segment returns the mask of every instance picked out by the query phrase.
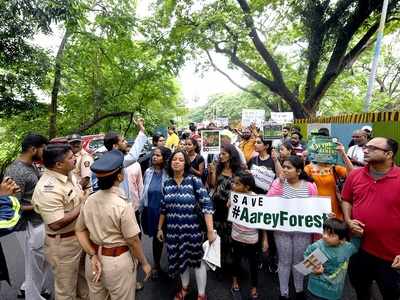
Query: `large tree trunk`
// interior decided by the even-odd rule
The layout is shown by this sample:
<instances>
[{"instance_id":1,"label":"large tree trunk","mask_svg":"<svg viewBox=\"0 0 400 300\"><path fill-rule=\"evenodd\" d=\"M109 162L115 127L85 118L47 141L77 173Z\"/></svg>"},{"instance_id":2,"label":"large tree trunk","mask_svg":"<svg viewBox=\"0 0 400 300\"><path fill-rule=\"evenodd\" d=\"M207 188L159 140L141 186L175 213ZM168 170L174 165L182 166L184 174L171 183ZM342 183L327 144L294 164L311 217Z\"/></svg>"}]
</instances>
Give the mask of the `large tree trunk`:
<instances>
[{"instance_id":1,"label":"large tree trunk","mask_svg":"<svg viewBox=\"0 0 400 300\"><path fill-rule=\"evenodd\" d=\"M364 50L372 44L373 37L378 27L378 22L371 24L357 43L351 47L352 38L366 22L371 14L379 11L381 5L380 1L365 0L357 2L355 9L347 18L346 22L337 29L337 37L327 66L323 73L320 69L321 56L324 50L323 43L327 32L337 25L343 11L357 1L339 0L335 9L328 20L322 21L329 2L310 2L306 9L308 9L310 20L306 20L306 25L310 30L308 57L309 64L306 77L304 102L298 94L289 90L278 64L273 55L259 36L252 17L252 11L247 0L236 0L244 13L245 25L249 31L249 37L252 41L254 48L271 73L270 79L258 72L237 55L237 48L239 44L237 36L231 34L232 30L226 25L227 32L233 40L233 45L231 49L221 47L219 41L213 41L216 52L227 55L233 64L241 69L256 81L261 83L272 92L280 96L292 109L295 118L306 118L315 115L322 97L345 68L353 63ZM388 18L388 23L397 18ZM320 78L317 83L318 74L321 74Z\"/></svg>"},{"instance_id":2,"label":"large tree trunk","mask_svg":"<svg viewBox=\"0 0 400 300\"><path fill-rule=\"evenodd\" d=\"M51 94L51 102L49 110L49 139L56 137L57 133L57 103L58 95L61 83L62 58L63 58L64 51L69 35L68 29L66 29L55 59L54 75L54 79L53 86Z\"/></svg>"}]
</instances>

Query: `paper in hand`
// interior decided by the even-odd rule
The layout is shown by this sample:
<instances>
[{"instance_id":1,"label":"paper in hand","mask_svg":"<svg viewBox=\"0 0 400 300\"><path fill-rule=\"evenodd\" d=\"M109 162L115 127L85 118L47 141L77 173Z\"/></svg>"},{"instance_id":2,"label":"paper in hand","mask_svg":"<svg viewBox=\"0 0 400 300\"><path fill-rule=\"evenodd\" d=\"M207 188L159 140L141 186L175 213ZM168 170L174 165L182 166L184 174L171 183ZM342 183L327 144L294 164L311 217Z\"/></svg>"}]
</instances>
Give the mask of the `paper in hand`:
<instances>
[{"instance_id":1,"label":"paper in hand","mask_svg":"<svg viewBox=\"0 0 400 300\"><path fill-rule=\"evenodd\" d=\"M216 234L216 238L212 244L210 245L209 241L208 240L204 242L202 248L203 246L204 254L203 259L210 268L214 271L215 271L216 267L221 267L221 241L220 237Z\"/></svg>"},{"instance_id":2,"label":"paper in hand","mask_svg":"<svg viewBox=\"0 0 400 300\"><path fill-rule=\"evenodd\" d=\"M323 264L328 260L327 258L321 250L317 248L317 249L312 252L309 256L307 256L305 260L294 266L296 270L304 275L307 275L313 272L313 268L319 265Z\"/></svg>"}]
</instances>

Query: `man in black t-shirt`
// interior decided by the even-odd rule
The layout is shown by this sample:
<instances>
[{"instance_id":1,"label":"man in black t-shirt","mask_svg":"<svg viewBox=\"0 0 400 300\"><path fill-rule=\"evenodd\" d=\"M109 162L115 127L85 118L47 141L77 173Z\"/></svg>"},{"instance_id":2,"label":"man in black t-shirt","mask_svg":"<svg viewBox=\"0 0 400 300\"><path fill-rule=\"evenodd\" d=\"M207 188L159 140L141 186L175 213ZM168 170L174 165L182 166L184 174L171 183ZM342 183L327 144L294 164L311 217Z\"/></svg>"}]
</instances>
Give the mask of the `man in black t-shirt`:
<instances>
[{"instance_id":1,"label":"man in black t-shirt","mask_svg":"<svg viewBox=\"0 0 400 300\"><path fill-rule=\"evenodd\" d=\"M22 142L22 152L18 157L6 170L5 175L13 179L21 190L15 195L20 202L22 214L19 222L16 227L16 236L23 250L25 258L25 281L21 287L18 298L35 299L44 299L50 296L49 292L45 290L45 286L49 286L45 279L49 279L50 270L50 266L45 259L43 251L44 246L45 232L44 224L41 216L34 211L31 202L32 196L36 185L40 176L40 172L33 162L42 160L42 156L44 148L48 142L46 138L37 134L28 134Z\"/></svg>"}]
</instances>

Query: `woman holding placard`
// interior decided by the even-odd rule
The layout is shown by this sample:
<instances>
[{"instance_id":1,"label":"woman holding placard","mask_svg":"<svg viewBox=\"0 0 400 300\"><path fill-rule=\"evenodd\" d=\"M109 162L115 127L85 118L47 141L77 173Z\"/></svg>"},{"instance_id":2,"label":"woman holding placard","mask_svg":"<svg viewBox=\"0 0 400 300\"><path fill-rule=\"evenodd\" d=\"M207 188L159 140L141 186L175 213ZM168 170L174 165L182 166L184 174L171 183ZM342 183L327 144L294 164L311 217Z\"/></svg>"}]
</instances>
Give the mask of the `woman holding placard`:
<instances>
[{"instance_id":1,"label":"woman holding placard","mask_svg":"<svg viewBox=\"0 0 400 300\"><path fill-rule=\"evenodd\" d=\"M304 276L292 267L302 261L304 252L311 241L311 233L274 231L274 235L278 253L279 261L278 273L280 286L281 299L289 299L289 281L290 275L293 269L293 279L295 287L297 300L305 299L303 288L303 284ZM303 160L297 156L291 156L284 160L282 166L283 172L282 176L274 181L268 193L268 196L279 196L283 198L289 198L296 202L296 198L305 198L317 195L317 189L311 178L305 173Z\"/></svg>"},{"instance_id":2,"label":"woman holding placard","mask_svg":"<svg viewBox=\"0 0 400 300\"><path fill-rule=\"evenodd\" d=\"M345 163L345 167L322 162L313 161L305 167L305 172L311 177L312 177L317 186L318 190L318 195L323 196L329 196L331 199L332 211L338 219L343 220L343 214L340 206L341 198L341 189L346 175L354 168L350 160L347 156L343 145L337 142L337 149L338 153Z\"/></svg>"},{"instance_id":3,"label":"woman holding placard","mask_svg":"<svg viewBox=\"0 0 400 300\"><path fill-rule=\"evenodd\" d=\"M219 155L219 159L216 166L214 162L209 165L209 172L208 181L209 187L215 189L212 198L215 209L214 218L216 229L221 238L221 252L222 254L221 259L223 265L227 263L231 249L230 244L231 227L229 222L227 221L228 215L228 209L227 204L230 196L231 188L231 183L235 173L241 169L241 162L239 154L234 145L230 144L226 144L221 147L221 151Z\"/></svg>"},{"instance_id":4,"label":"woman holding placard","mask_svg":"<svg viewBox=\"0 0 400 300\"><path fill-rule=\"evenodd\" d=\"M256 186L253 191L257 194L266 194L276 176L277 171L280 173L282 169L276 153L272 148L272 140L266 140L260 137L257 137L255 143L255 150L258 154L249 161L248 166L250 171L254 177Z\"/></svg>"}]
</instances>

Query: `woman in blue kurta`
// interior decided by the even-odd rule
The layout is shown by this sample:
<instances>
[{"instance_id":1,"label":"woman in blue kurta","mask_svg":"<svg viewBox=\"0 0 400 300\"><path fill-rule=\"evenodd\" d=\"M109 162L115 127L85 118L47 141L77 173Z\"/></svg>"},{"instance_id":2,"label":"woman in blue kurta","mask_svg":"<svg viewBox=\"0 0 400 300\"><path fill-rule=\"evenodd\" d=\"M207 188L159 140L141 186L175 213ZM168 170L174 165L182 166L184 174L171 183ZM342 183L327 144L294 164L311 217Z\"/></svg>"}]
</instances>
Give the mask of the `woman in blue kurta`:
<instances>
[{"instance_id":1,"label":"woman in blue kurta","mask_svg":"<svg viewBox=\"0 0 400 300\"><path fill-rule=\"evenodd\" d=\"M151 158L151 166L146 171L144 175L144 186L143 193L141 196L140 206L141 214L141 224L143 232L147 235L152 238L152 244L154 265L152 273L152 279L158 279L161 268L160 264L163 247L163 243L159 241L156 237L159 220L161 199L163 198L163 189L165 181L168 177L166 169L167 163L171 154L170 149L160 146L153 150Z\"/></svg>"},{"instance_id":2,"label":"woman in blue kurta","mask_svg":"<svg viewBox=\"0 0 400 300\"><path fill-rule=\"evenodd\" d=\"M212 220L213 207L206 190L203 186L200 179L190 174L190 161L187 155L184 151L176 151L171 157L168 167L168 171L170 178L164 183L164 197L161 202L161 212L158 227L157 237L161 240L165 238L162 229L165 221L166 225L166 235L165 240L167 245L167 249L169 266L169 273L172 275L180 275L182 283L182 290L177 293L175 297L176 300L184 299L188 291L188 287L190 278L190 267L195 269L196 280L198 291L198 300L206 299L205 292L207 274L205 265L202 261L203 252L202 247L203 237L203 233L200 227L199 215L196 212L196 205L199 204L204 217L207 229L207 237L210 243L215 240L215 235L213 229L213 218Z\"/></svg>"}]
</instances>

